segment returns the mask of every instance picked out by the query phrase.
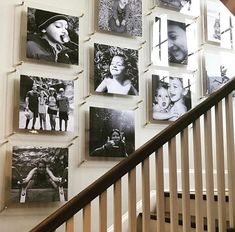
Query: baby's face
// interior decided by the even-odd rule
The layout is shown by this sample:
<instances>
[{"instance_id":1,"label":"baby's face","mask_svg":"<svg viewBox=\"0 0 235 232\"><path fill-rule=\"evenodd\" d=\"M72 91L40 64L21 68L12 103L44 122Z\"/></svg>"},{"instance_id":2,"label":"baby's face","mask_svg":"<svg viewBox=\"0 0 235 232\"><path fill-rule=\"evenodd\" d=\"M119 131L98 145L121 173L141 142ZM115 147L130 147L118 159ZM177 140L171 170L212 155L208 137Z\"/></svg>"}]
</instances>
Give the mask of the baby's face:
<instances>
[{"instance_id":1,"label":"baby's face","mask_svg":"<svg viewBox=\"0 0 235 232\"><path fill-rule=\"evenodd\" d=\"M182 98L183 97L184 89L182 83L178 78L173 78L175 79L170 79L169 87L168 90L170 97L171 101L176 102Z\"/></svg>"},{"instance_id":2,"label":"baby's face","mask_svg":"<svg viewBox=\"0 0 235 232\"><path fill-rule=\"evenodd\" d=\"M171 101L167 89L161 87L158 91L158 93L156 97L156 100L159 106L163 109L167 109Z\"/></svg>"},{"instance_id":3,"label":"baby's face","mask_svg":"<svg viewBox=\"0 0 235 232\"><path fill-rule=\"evenodd\" d=\"M124 75L125 71L125 68L124 61L123 57L118 56L114 56L110 65L110 71L111 75L115 77L115 76L119 76Z\"/></svg>"},{"instance_id":4,"label":"baby's face","mask_svg":"<svg viewBox=\"0 0 235 232\"><path fill-rule=\"evenodd\" d=\"M70 39L68 33L68 24L66 20L57 20L49 25L46 29L47 36L49 40L55 43L58 43L62 44L68 42L69 42Z\"/></svg>"}]
</instances>

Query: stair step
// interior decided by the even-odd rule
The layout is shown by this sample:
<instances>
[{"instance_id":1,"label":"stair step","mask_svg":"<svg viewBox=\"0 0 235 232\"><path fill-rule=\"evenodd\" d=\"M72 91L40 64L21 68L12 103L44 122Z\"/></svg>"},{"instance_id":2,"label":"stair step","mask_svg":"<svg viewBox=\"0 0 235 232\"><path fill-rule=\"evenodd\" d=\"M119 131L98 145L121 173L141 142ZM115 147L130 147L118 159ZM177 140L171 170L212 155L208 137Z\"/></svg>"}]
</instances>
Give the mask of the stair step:
<instances>
[{"instance_id":1,"label":"stair step","mask_svg":"<svg viewBox=\"0 0 235 232\"><path fill-rule=\"evenodd\" d=\"M195 200L195 195L194 193L190 193L190 198L191 200ZM170 192L164 192L164 196L169 198L170 196ZM225 197L225 201L228 202L229 202L229 197L227 194ZM179 199L182 199L182 193L179 193L177 194ZM205 194L203 194L203 200L207 201L205 200L207 200L207 195ZM214 201L218 201L218 195L214 195Z\"/></svg>"},{"instance_id":2,"label":"stair step","mask_svg":"<svg viewBox=\"0 0 235 232\"><path fill-rule=\"evenodd\" d=\"M191 216L191 227L192 229L196 229L196 222L195 222L196 220L195 216ZM165 223L166 223L170 224L171 222L170 215L171 214L167 213L165 215ZM182 214L179 214L178 216L179 220L178 218L178 224L179 226L183 226L183 223ZM150 219L153 220L157 220L157 215L153 213L150 214ZM204 231L207 231L207 220L208 219L204 218ZM218 220L215 220L215 226L216 224L215 231L215 232L219 232L218 224ZM142 213L140 213L138 217L138 220L142 220ZM234 231L230 231L228 232L232 232Z\"/></svg>"}]
</instances>

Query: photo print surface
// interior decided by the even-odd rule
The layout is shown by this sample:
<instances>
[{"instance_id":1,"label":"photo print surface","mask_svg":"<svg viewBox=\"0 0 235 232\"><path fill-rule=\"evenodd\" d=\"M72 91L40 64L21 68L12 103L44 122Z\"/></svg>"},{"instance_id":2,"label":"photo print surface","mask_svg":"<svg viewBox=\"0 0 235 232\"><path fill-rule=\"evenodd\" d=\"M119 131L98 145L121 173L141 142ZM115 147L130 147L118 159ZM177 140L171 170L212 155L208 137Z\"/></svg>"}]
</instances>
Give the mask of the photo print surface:
<instances>
[{"instance_id":1,"label":"photo print surface","mask_svg":"<svg viewBox=\"0 0 235 232\"><path fill-rule=\"evenodd\" d=\"M139 82L138 61L138 50L117 47L100 44L94 44L94 91L113 94L130 95L139 95Z\"/></svg>"},{"instance_id":2,"label":"photo print surface","mask_svg":"<svg viewBox=\"0 0 235 232\"><path fill-rule=\"evenodd\" d=\"M169 76L159 75L152 75L152 119L162 121L174 121L176 120L189 110L191 109L191 99L190 80L185 78Z\"/></svg>"},{"instance_id":3,"label":"photo print surface","mask_svg":"<svg viewBox=\"0 0 235 232\"><path fill-rule=\"evenodd\" d=\"M74 128L74 82L70 80L66 80L40 77L36 76L20 75L20 88L19 111L19 129L28 129L44 131L64 131L73 132Z\"/></svg>"},{"instance_id":4,"label":"photo print surface","mask_svg":"<svg viewBox=\"0 0 235 232\"><path fill-rule=\"evenodd\" d=\"M126 157L130 155L135 149L135 136L134 111L130 110L120 110L110 109L104 108L90 107L90 124L89 147L89 153L91 157Z\"/></svg>"},{"instance_id":5,"label":"photo print surface","mask_svg":"<svg viewBox=\"0 0 235 232\"><path fill-rule=\"evenodd\" d=\"M69 64L78 65L79 51L79 18L77 17L66 15L60 13L47 11L33 8L28 8L27 15L27 34L26 57L32 59L40 60L44 61Z\"/></svg>"},{"instance_id":6,"label":"photo print surface","mask_svg":"<svg viewBox=\"0 0 235 232\"><path fill-rule=\"evenodd\" d=\"M224 48L233 49L234 49L234 38L235 34L234 29L235 22L234 17L231 13L222 3L218 1L219 2L210 1L208 0L206 5L207 9L206 12L207 12L206 16L207 18L207 39L209 42L213 42L219 45Z\"/></svg>"},{"instance_id":7,"label":"photo print surface","mask_svg":"<svg viewBox=\"0 0 235 232\"><path fill-rule=\"evenodd\" d=\"M165 13L159 17L155 17L153 24L152 37L152 45L151 58L153 65L167 66L170 65L183 65L190 69L194 70L196 62L195 61L195 56L197 49L197 35L196 24L191 20L187 20L184 22L180 22L167 19L167 15Z\"/></svg>"},{"instance_id":8,"label":"photo print surface","mask_svg":"<svg viewBox=\"0 0 235 232\"><path fill-rule=\"evenodd\" d=\"M99 11L98 26L100 30L113 32L121 34L127 34L131 36L142 36L142 0L99 0Z\"/></svg>"},{"instance_id":9,"label":"photo print surface","mask_svg":"<svg viewBox=\"0 0 235 232\"><path fill-rule=\"evenodd\" d=\"M234 68L235 58L234 54L227 53L221 52L222 53L205 52L205 68L206 74L205 78L206 88L205 90L206 94L210 94L217 90L231 78L235 76L235 72Z\"/></svg>"},{"instance_id":10,"label":"photo print surface","mask_svg":"<svg viewBox=\"0 0 235 232\"><path fill-rule=\"evenodd\" d=\"M219 2L217 2L207 1L207 36L209 41L217 42L220 43L221 39L221 8Z\"/></svg>"},{"instance_id":11,"label":"photo print surface","mask_svg":"<svg viewBox=\"0 0 235 232\"><path fill-rule=\"evenodd\" d=\"M21 146L14 146L12 153L12 171L11 192L10 196L12 202L18 202L22 203L31 202L40 202L63 201L67 201L68 179L68 148L53 147L41 148L43 147Z\"/></svg>"},{"instance_id":12,"label":"photo print surface","mask_svg":"<svg viewBox=\"0 0 235 232\"><path fill-rule=\"evenodd\" d=\"M195 0L156 0L159 5L159 6L164 7L166 7L176 11L185 12L189 12L193 9L190 8L193 8L192 3Z\"/></svg>"}]
</instances>

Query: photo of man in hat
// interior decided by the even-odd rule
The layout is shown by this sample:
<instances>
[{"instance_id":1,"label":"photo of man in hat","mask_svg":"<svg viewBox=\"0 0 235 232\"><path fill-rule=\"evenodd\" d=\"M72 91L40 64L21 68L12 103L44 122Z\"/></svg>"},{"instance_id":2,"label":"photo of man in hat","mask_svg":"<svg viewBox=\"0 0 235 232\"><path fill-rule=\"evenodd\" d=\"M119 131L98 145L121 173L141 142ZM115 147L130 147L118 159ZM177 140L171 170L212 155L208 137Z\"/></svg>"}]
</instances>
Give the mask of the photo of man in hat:
<instances>
[{"instance_id":1,"label":"photo of man in hat","mask_svg":"<svg viewBox=\"0 0 235 232\"><path fill-rule=\"evenodd\" d=\"M64 63L69 64L78 64L78 27L79 21L78 17L75 17L57 13L32 8L28 8L28 14L27 37L27 48L26 57L29 58L47 61L52 62Z\"/></svg>"}]
</instances>

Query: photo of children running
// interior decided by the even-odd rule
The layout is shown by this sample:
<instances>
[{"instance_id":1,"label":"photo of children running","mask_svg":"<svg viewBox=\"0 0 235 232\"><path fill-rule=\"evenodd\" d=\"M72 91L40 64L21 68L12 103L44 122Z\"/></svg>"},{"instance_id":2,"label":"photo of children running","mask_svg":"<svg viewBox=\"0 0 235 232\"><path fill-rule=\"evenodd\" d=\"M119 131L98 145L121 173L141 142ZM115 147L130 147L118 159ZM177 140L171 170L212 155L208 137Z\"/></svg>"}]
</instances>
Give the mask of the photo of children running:
<instances>
[{"instance_id":1,"label":"photo of children running","mask_svg":"<svg viewBox=\"0 0 235 232\"><path fill-rule=\"evenodd\" d=\"M188 111L191 107L191 96L190 85L184 86L183 78L175 77L170 77L164 76L160 81L160 77L157 75L152 75L152 90L153 96L152 117L154 120L173 121L177 120L181 116Z\"/></svg>"}]
</instances>

